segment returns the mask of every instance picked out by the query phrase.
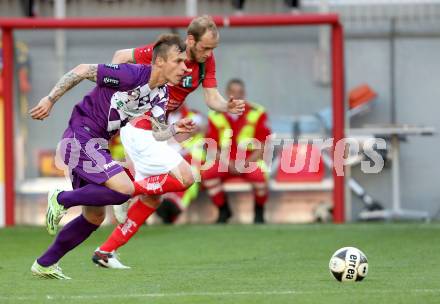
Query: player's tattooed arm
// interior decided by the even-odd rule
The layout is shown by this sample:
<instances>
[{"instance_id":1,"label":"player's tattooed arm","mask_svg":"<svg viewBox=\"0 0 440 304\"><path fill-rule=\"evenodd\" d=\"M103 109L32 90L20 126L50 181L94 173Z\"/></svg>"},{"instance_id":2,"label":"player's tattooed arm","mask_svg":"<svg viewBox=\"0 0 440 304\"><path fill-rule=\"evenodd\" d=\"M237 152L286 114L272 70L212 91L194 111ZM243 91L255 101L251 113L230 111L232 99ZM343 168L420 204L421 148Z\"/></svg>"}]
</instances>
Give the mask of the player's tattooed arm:
<instances>
[{"instance_id":1,"label":"player's tattooed arm","mask_svg":"<svg viewBox=\"0 0 440 304\"><path fill-rule=\"evenodd\" d=\"M87 64L86 67L85 75L84 75L86 79L91 80L89 81L97 82L97 75L98 65L96 64Z\"/></svg>"},{"instance_id":2,"label":"player's tattooed arm","mask_svg":"<svg viewBox=\"0 0 440 304\"><path fill-rule=\"evenodd\" d=\"M43 97L38 104L38 105L31 109L29 113L33 119L42 120L49 116L49 114L54 104L68 91L74 87L84 79L88 79L95 82L97 81L97 64L81 64L76 67L64 75L60 79L47 96Z\"/></svg>"},{"instance_id":3,"label":"player's tattooed arm","mask_svg":"<svg viewBox=\"0 0 440 304\"><path fill-rule=\"evenodd\" d=\"M82 80L87 79L96 82L97 76L97 64L80 64L72 70L65 74L57 83L51 91L48 96L49 100L54 103L69 90L79 84Z\"/></svg>"}]
</instances>

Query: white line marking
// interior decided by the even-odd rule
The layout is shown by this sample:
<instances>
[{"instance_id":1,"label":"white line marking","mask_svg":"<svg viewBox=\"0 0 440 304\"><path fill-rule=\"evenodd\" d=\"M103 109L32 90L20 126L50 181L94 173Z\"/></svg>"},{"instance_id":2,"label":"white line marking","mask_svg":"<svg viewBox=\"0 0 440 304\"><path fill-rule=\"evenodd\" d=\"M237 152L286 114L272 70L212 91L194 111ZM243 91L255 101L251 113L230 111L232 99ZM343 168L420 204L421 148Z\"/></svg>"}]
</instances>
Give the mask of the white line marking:
<instances>
[{"instance_id":1,"label":"white line marking","mask_svg":"<svg viewBox=\"0 0 440 304\"><path fill-rule=\"evenodd\" d=\"M171 293L154 293L132 294L108 294L92 295L94 294L86 295L45 295L37 296L39 295L31 296L0 296L0 300L18 300L23 301L43 299L52 300L80 300L103 299L128 298L151 298L174 297L193 297L216 296L240 296L255 295L259 296L276 295L295 295L318 294L318 292L314 291L288 290L284 291L255 291L209 292L193 292ZM394 290L347 290L347 293L366 294L375 294L380 293L385 294L394 293L398 293L398 291L393 289ZM440 289L413 289L405 291L405 294L416 293L440 293ZM340 290L329 291L319 291L319 294L345 294Z\"/></svg>"}]
</instances>

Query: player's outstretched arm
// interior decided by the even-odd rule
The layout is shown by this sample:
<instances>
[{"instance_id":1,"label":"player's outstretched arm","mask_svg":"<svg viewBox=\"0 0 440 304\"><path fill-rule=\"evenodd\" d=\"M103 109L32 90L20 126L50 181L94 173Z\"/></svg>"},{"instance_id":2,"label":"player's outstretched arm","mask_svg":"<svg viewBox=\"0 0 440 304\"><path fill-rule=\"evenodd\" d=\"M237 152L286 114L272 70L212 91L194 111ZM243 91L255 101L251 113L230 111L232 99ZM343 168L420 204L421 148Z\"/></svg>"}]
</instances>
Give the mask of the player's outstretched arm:
<instances>
[{"instance_id":1,"label":"player's outstretched arm","mask_svg":"<svg viewBox=\"0 0 440 304\"><path fill-rule=\"evenodd\" d=\"M217 88L204 88L204 93L205 103L213 110L220 112L228 112L233 114L237 114L241 115L244 111L245 107L245 103L244 100L235 99L231 98L227 101L223 98L221 94L219 93Z\"/></svg>"},{"instance_id":2,"label":"player's outstretched arm","mask_svg":"<svg viewBox=\"0 0 440 304\"><path fill-rule=\"evenodd\" d=\"M134 56L134 49L122 49L115 52L112 59L112 64L135 63Z\"/></svg>"},{"instance_id":3,"label":"player's outstretched arm","mask_svg":"<svg viewBox=\"0 0 440 304\"><path fill-rule=\"evenodd\" d=\"M65 94L65 93L85 79L87 79L91 81L96 82L97 78L97 74L98 64L80 64L70 71L63 76L61 78L54 87L49 94L48 97L51 102L54 103Z\"/></svg>"},{"instance_id":4,"label":"player's outstretched arm","mask_svg":"<svg viewBox=\"0 0 440 304\"><path fill-rule=\"evenodd\" d=\"M63 76L61 78L53 88L48 95L42 98L38 104L38 105L33 108L29 112L32 118L38 120L42 120L49 116L51 110L53 106L64 94L83 80L86 79L96 82L97 76L97 64L80 64L70 71Z\"/></svg>"}]
</instances>

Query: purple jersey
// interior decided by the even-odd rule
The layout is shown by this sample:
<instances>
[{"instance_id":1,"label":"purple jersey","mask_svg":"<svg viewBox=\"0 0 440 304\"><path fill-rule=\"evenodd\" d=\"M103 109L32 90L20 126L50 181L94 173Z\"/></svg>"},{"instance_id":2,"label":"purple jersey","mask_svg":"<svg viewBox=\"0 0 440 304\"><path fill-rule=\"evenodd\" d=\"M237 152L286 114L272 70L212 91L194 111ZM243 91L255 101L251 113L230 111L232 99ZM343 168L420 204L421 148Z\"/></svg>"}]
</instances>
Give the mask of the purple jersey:
<instances>
[{"instance_id":1,"label":"purple jersey","mask_svg":"<svg viewBox=\"0 0 440 304\"><path fill-rule=\"evenodd\" d=\"M108 140L131 119L143 115L147 112L151 113L161 121L165 121L165 109L168 99L168 90L166 85L161 86L151 90L148 85L151 72L151 65L123 64L99 64L97 72L97 86L83 98L81 102L75 105L69 122L69 126L74 127L86 127L93 131L100 136Z\"/></svg>"}]
</instances>

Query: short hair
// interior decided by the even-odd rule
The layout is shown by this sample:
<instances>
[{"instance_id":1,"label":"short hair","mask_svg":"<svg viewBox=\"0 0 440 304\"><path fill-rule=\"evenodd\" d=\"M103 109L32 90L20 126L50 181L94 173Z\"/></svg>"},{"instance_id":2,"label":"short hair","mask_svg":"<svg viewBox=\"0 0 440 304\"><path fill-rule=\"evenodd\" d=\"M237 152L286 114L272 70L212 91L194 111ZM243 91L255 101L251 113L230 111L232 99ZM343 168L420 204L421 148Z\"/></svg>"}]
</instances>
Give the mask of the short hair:
<instances>
[{"instance_id":1,"label":"short hair","mask_svg":"<svg viewBox=\"0 0 440 304\"><path fill-rule=\"evenodd\" d=\"M229 89L230 89L230 86L234 84L240 85L243 89L245 89L245 85L243 80L238 78L234 78L230 79L227 83L226 88Z\"/></svg>"},{"instance_id":2,"label":"short hair","mask_svg":"<svg viewBox=\"0 0 440 304\"><path fill-rule=\"evenodd\" d=\"M208 30L211 31L214 35L218 36L218 31L217 27L215 23L211 17L207 15L202 15L204 16L197 17L193 19L187 29L187 35L192 35L197 43L201 38Z\"/></svg>"},{"instance_id":3,"label":"short hair","mask_svg":"<svg viewBox=\"0 0 440 304\"><path fill-rule=\"evenodd\" d=\"M166 61L168 52L172 47L176 46L179 52L184 52L186 49L186 44L180 39L179 35L175 34L163 34L159 36L154 45L153 48L152 62L154 63L157 57L159 56L165 59Z\"/></svg>"}]
</instances>

